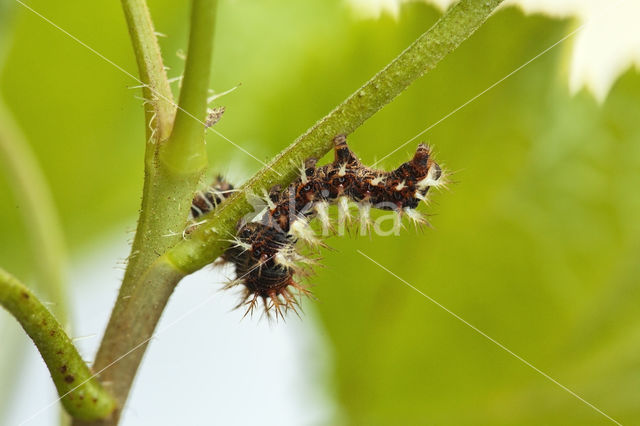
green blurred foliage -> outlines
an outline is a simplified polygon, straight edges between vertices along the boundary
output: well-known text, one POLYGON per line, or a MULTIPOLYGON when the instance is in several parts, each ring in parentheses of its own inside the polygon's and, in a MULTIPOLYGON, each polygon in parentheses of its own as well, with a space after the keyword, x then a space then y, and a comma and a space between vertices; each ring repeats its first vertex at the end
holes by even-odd
MULTIPOLYGON (((605 418, 356 252, 360 250, 626 425, 640 422, 640 312, 639 308, 640 202, 636 187, 640 174, 640 77, 632 70, 620 79, 604 105, 597 105, 589 94, 568 95, 565 70, 570 41, 552 50, 421 137, 435 147, 438 160, 454 173, 449 190, 436 193, 428 208, 434 228, 415 233, 410 227, 398 237, 329 238, 334 251, 323 252, 325 266, 313 279, 318 311, 334 353, 335 372, 332 382, 341 411, 340 421, 349 424, 556 425, 609 423, 605 418)), ((216 129, 261 159, 271 158, 384 65, 436 20, 439 12, 422 4, 405 5, 399 20, 358 21, 342 2, 321 0, 301 2, 267 0, 260 2, 222 1, 219 17, 212 88, 220 92, 241 83, 239 89, 217 101, 228 109, 216 129)), ((2 92, 29 137, 49 179, 72 251, 76 251, 120 223, 132 223, 139 207, 144 135, 141 103, 135 82, 26 10, 17 9, 13 44, 2 76, 2 92)), ((463 46, 350 137, 353 148, 367 164, 382 157, 562 37, 574 24, 508 9, 498 13, 463 46)), ((32 0, 29 5, 135 75, 135 64, 118 2, 54 2, 32 0)), ((30 260, 20 220, 20 204, 10 194, 8 183, 0 176, 0 263, 20 275, 28 274, 30 260)), ((149 1, 158 31, 168 35, 161 40, 170 76, 178 76, 184 63, 174 53, 186 45, 187 2, 149 1)), ((222 171, 240 183, 261 165, 214 134, 207 136, 212 172, 222 171)), ((410 157, 417 140, 382 162, 388 169, 410 157)))

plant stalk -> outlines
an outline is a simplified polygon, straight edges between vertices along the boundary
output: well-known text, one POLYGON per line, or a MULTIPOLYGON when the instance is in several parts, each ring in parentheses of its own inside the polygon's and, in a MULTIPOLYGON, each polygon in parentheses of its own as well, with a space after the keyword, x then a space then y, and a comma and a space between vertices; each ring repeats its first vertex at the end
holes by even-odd
POLYGON ((156 203, 168 195, 163 191, 158 182, 164 180, 157 166, 157 149, 160 142, 169 138, 173 124, 175 113, 175 104, 162 59, 154 27, 145 0, 121 0, 138 66, 140 79, 143 84, 142 90, 144 100, 146 139, 144 167, 145 171, 141 211, 137 228, 119 296, 119 300, 123 300, 115 309, 123 307, 127 300, 121 298, 131 293, 136 281, 160 253, 170 245, 166 238, 162 239, 158 234, 157 230, 169 228, 174 218, 153 214, 156 203))
POLYGON ((110 394, 106 392, 84 362, 61 325, 56 319, 29 289, 8 273, 0 268, 0 303, 7 311, 13 315, 33 341, 43 358, 49 370, 63 405, 69 414, 75 418, 91 421, 106 418, 113 412, 116 406, 116 401, 110 394))
MULTIPOLYGON (((125 404, 134 377, 146 346, 142 345, 134 352, 128 352, 150 336, 169 296, 173 290, 173 280, 168 273, 156 274, 150 265, 159 265, 159 271, 168 272, 167 265, 160 261, 155 263, 159 256, 181 239, 186 223, 192 198, 207 165, 204 137, 205 128, 203 122, 206 112, 215 25, 216 0, 192 0, 188 54, 178 110, 169 133, 156 127, 164 124, 155 111, 152 122, 151 143, 147 145, 143 199, 138 227, 125 277, 94 364, 96 369, 108 368, 100 375, 103 381, 108 382, 121 407, 125 404), (155 289, 156 280, 165 287, 155 289), (164 302, 158 302, 157 296, 165 297, 164 302), (135 319, 140 315, 145 316, 144 320, 135 319), (122 359, 124 353, 131 353, 122 359), (148 300, 156 300, 148 305, 148 300)), ((164 85, 166 81, 164 72, 152 74, 149 63, 157 70, 162 61, 150 20, 140 18, 137 14, 149 15, 143 0, 123 0, 131 34, 142 78, 152 78, 147 89, 153 93, 156 85, 164 85)), ((117 414, 112 423, 118 423, 117 414)))

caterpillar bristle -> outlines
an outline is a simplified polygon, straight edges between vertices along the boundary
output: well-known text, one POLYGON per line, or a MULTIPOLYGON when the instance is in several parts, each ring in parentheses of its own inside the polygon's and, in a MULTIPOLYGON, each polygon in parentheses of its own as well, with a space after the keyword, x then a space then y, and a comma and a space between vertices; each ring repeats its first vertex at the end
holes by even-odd
POLYGON ((235 236, 234 235, 232 239, 224 240, 225 241, 232 243, 232 247, 237 248, 242 250, 242 252, 246 251, 251 249, 251 245, 245 242, 244 242, 235 236))
POLYGON ((377 186, 384 185, 385 183, 385 178, 382 176, 377 176, 370 181, 370 184, 373 186, 377 186))
POLYGON ((299 167, 300 167, 300 179, 303 184, 307 184, 308 183, 307 168, 308 168, 304 161, 302 162, 299 167))
POLYGON ((405 215, 409 218, 411 222, 415 225, 416 229, 420 226, 424 225, 428 223, 424 215, 415 209, 405 208, 403 211, 405 215))
POLYGON ((426 194, 422 194, 420 191, 416 191, 416 193, 414 196, 414 197, 423 202, 428 203, 428 198, 427 200, 426 194))
POLYGON ((231 193, 235 191, 234 187, 223 178, 222 176, 218 175, 210 186, 204 190, 197 191, 192 202, 191 209, 191 216, 194 220, 203 215, 213 210, 231 193))
MULTIPOLYGON (((424 144, 419 144, 413 157, 392 171, 375 170, 364 166, 349 148, 344 135, 334 137, 334 162, 317 168, 315 157, 300 163, 291 162, 301 173, 297 180, 287 187, 275 186, 262 192, 262 197, 247 193, 247 200, 258 206, 266 205, 253 220, 239 224, 237 235, 228 240, 231 244, 222 258, 234 264, 237 278, 226 284, 223 288, 243 287, 243 295, 237 307, 247 307, 243 317, 252 314, 261 299, 265 314, 268 318, 283 319, 290 309, 299 316, 301 296, 313 297, 312 292, 293 278, 308 277, 314 273, 314 268, 321 265, 316 257, 304 256, 297 251, 296 245, 299 241, 313 251, 327 246, 316 234, 309 222, 318 217, 323 236, 334 230, 329 214, 329 205, 338 204, 338 232, 350 231, 348 226, 352 221, 351 202, 356 203, 359 212, 358 231, 361 235, 372 234, 371 207, 393 212, 393 233, 397 235, 406 222, 419 229, 430 225, 425 216, 416 209, 420 203, 428 201, 427 193, 431 187, 446 187, 447 181, 446 174, 438 164, 433 161, 430 148, 424 144)), ((209 189, 197 193, 192 204, 192 216, 196 218, 214 209, 235 189, 219 177, 209 189)))
POLYGON ((329 215, 329 203, 326 201, 319 201, 314 204, 314 208, 316 216, 321 224, 322 230, 322 235, 325 236, 329 234, 329 232, 334 230, 329 215))
POLYGON ((300 313, 298 311, 299 308, 301 312, 302 309, 297 299, 290 293, 288 289, 285 289, 282 294, 282 296, 285 302, 285 313, 291 310, 301 319, 300 313))
POLYGON ((232 279, 228 281, 223 285, 223 290, 227 290, 238 286, 244 284, 244 281, 240 279, 232 279))
POLYGON ((359 217, 359 233, 362 237, 370 234, 370 229, 372 224, 370 211, 371 207, 370 203, 362 202, 358 203, 359 217))
POLYGON ((276 263, 284 268, 295 268, 297 264, 296 265, 296 260, 294 256, 289 253, 282 251, 281 251, 276 254, 275 259, 274 258, 275 262, 276 263))
POLYGON ((304 217, 294 220, 290 227, 290 233, 297 239, 302 240, 309 245, 314 248, 324 245, 324 243, 316 236, 314 231, 304 217))
POLYGON ((243 306, 248 306, 242 318, 244 319, 247 315, 252 316, 255 308, 258 302, 259 295, 256 293, 251 293, 248 289, 245 293, 243 300, 233 309, 238 309, 243 306))
POLYGON ((338 210, 339 224, 341 227, 346 224, 350 223, 352 218, 350 210, 349 199, 347 196, 342 196, 338 198, 338 210))
POLYGON ((433 163, 435 166, 430 168, 428 173, 424 178, 417 182, 417 186, 419 190, 423 190, 429 187, 436 186, 440 185, 439 181, 442 175, 442 171, 439 166, 435 163, 433 163))

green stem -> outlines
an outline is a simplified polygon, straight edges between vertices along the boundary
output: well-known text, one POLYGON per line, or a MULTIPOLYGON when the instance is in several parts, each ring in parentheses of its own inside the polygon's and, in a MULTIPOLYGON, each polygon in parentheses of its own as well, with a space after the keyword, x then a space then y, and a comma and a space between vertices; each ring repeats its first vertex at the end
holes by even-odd
POLYGON ((66 263, 65 246, 60 223, 54 203, 45 178, 34 154, 31 150, 23 134, 8 109, 0 98, 0 160, 4 160, 5 165, 4 170, 19 202, 26 232, 30 240, 34 262, 37 273, 36 284, 52 303, 52 310, 61 323, 68 327, 68 312, 64 271, 66 263))
POLYGON ((145 109, 148 137, 147 143, 153 145, 157 140, 161 141, 168 138, 172 129, 175 112, 175 104, 162 59, 160 50, 150 14, 145 0, 122 0, 122 5, 127 22, 133 47, 138 65, 140 79, 144 85, 142 90, 144 98, 147 102, 145 109))
POLYGON ((205 128, 203 122, 205 118, 212 59, 217 0, 199 0, 193 2, 191 13, 191 25, 188 52, 179 103, 180 107, 177 112, 175 122, 169 142, 160 147, 160 159, 169 167, 178 172, 188 173, 205 169, 207 165, 207 156, 204 141, 205 128))
MULTIPOLYGON (((171 294, 177 284, 185 275, 177 269, 164 256, 157 259, 154 263, 142 277, 131 296, 130 301, 116 322, 109 323, 113 330, 112 336, 117 336, 108 341, 107 352, 102 353, 110 356, 108 364, 105 360, 101 362, 102 367, 94 366, 97 371, 103 370, 100 374, 101 381, 109 384, 109 390, 117 398, 120 408, 125 404, 132 383, 149 341, 171 294)), ((118 424, 121 409, 109 419, 95 423, 102 426, 118 424)), ((75 425, 87 425, 82 422, 74 422, 75 425)))
POLYGON ((319 121, 249 180, 240 191, 234 194, 218 208, 201 218, 205 222, 188 239, 180 242, 166 254, 172 263, 186 273, 191 273, 214 261, 228 246, 229 235, 234 234, 238 219, 253 209, 246 198, 246 194, 262 194, 263 190, 277 184, 285 185, 290 183, 299 171, 298 165, 310 157, 320 158, 331 149, 333 138, 339 134, 348 134, 352 132, 403 91, 416 79, 435 67, 439 62, 479 28, 503 0, 461 0, 447 11, 435 25, 422 35, 388 65, 325 117, 319 121))
MULTIPOLYGON (((154 293, 169 295, 173 287, 168 283, 165 289, 152 292, 147 284, 140 288, 143 274, 158 257, 181 239, 188 215, 192 197, 207 166, 203 122, 206 110, 211 64, 215 18, 216 0, 192 0, 192 6, 189 47, 178 112, 170 136, 147 146, 147 158, 142 208, 129 262, 121 288, 102 342, 96 357, 95 368, 100 370, 129 351, 132 346, 146 337, 144 323, 139 328, 132 319, 137 315, 144 315, 146 319, 157 321, 165 304, 146 305, 146 300, 155 297, 154 293)), ((132 354, 107 369, 101 376, 103 381, 111 383, 114 395, 123 407, 133 379, 144 350, 144 346, 137 352, 141 355, 132 354)), ((129 25, 137 25, 142 21, 143 28, 131 28, 130 33, 148 41, 140 44, 135 36, 133 40, 142 78, 151 75, 146 67, 148 63, 162 63, 160 53, 148 39, 156 39, 152 27, 146 20, 128 18, 129 25)), ((136 1, 139 13, 144 1, 136 1)), ((132 1, 123 1, 127 14, 127 6, 132 1)))
POLYGON ((35 344, 42 356, 49 370, 63 405, 70 415, 78 419, 93 420, 106 418, 112 413, 116 406, 115 400, 105 391, 97 380, 93 378, 90 370, 82 359, 61 325, 32 292, 15 278, 0 268, 0 304, 15 317, 35 344))
POLYGON ((164 244, 169 239, 160 237, 177 221, 173 216, 167 217, 161 214, 153 215, 157 202, 164 206, 164 201, 168 195, 158 182, 163 180, 162 172, 157 168, 157 150, 160 142, 168 139, 173 125, 175 113, 175 104, 165 70, 152 21, 145 0, 122 0, 122 5, 128 26, 131 40, 138 65, 140 79, 143 84, 143 96, 145 100, 145 127, 146 131, 145 172, 141 210, 137 228, 119 296, 121 307, 127 302, 125 297, 132 291, 136 281, 163 249, 169 246, 164 244))

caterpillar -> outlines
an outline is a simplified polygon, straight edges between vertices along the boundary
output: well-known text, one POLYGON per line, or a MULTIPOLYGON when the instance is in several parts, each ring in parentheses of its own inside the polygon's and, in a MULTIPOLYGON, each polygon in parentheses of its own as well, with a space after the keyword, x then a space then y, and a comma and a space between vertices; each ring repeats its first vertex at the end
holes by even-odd
POLYGON ((194 219, 208 212, 213 210, 231 193, 235 190, 233 186, 224 180, 222 176, 218 175, 210 186, 204 191, 198 191, 194 196, 191 207, 191 215, 194 219))
MULTIPOLYGON (((232 245, 221 258, 235 266, 236 278, 229 283, 226 288, 242 285, 244 289, 242 299, 238 306, 248 306, 245 315, 252 312, 261 299, 268 316, 274 308, 276 317, 282 317, 290 309, 297 313, 298 300, 294 293, 310 295, 310 291, 298 282, 294 277, 305 274, 304 264, 314 265, 315 261, 300 254, 296 249, 296 243, 300 240, 316 248, 322 245, 309 223, 313 218, 318 218, 324 230, 332 228, 329 216, 329 206, 337 203, 339 210, 339 223, 342 227, 349 219, 349 201, 357 203, 360 211, 360 226, 367 231, 371 223, 370 208, 394 211, 399 215, 405 215, 416 224, 426 223, 425 218, 416 209, 421 201, 425 201, 429 187, 444 185, 443 172, 439 165, 433 161, 429 147, 424 144, 419 144, 413 158, 392 171, 377 170, 364 166, 347 145, 345 135, 334 137, 334 162, 316 168, 317 159, 308 159, 301 168, 300 177, 285 189, 275 185, 265 196, 268 209, 254 221, 240 224, 232 245)), ((218 177, 207 191, 196 194, 192 204, 192 215, 194 219, 216 207, 234 187, 218 177)))

